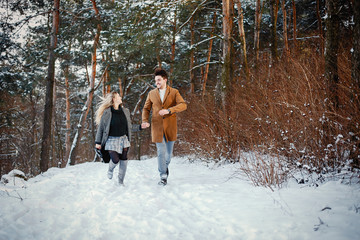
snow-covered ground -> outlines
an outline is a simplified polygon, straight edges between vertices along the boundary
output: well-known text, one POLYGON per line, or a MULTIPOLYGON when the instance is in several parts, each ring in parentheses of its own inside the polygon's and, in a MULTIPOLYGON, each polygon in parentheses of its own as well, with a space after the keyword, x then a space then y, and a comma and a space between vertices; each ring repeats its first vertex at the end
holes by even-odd
POLYGON ((273 192, 269 188, 255 187, 244 177, 240 175, 236 165, 226 165, 219 167, 208 167, 199 162, 191 163, 185 158, 174 157, 170 166, 169 184, 164 187, 158 185, 157 163, 155 158, 141 161, 129 161, 124 187, 116 185, 116 177, 111 180, 106 179, 107 164, 99 163, 85 163, 61 169, 51 168, 45 173, 27 181, 11 179, 6 185, 0 183, 0 240, 28 239, 43 240, 72 239, 76 240, 151 239, 208 240, 241 239, 324 239, 328 240, 359 239, 360 233, 360 192, 359 184, 345 185, 337 181, 330 181, 318 187, 299 185, 292 182, 273 192))

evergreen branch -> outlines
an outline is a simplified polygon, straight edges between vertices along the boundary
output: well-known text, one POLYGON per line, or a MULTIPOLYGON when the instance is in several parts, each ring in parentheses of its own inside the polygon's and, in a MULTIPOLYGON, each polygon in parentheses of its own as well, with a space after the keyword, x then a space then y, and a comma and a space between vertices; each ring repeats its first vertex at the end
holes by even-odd
POLYGON ((88 10, 92 10, 92 8, 87 8, 83 10, 76 14, 68 10, 62 9, 60 9, 58 10, 69 14, 70 16, 71 14, 74 18, 75 19, 82 19, 87 20, 88 18, 83 17, 79 17, 79 15, 88 10))
POLYGON ((32 19, 41 15, 43 15, 48 14, 52 12, 52 10, 50 11, 44 12, 34 15, 26 17, 26 18, 19 21, 13 24, 17 27, 20 25, 20 26, 16 32, 13 34, 17 34, 20 31, 22 27, 32 19))
POLYGON ((201 3, 200 3, 192 13, 188 19, 181 25, 175 35, 177 35, 179 32, 180 34, 180 32, 185 25, 187 25, 192 18, 195 14, 200 8, 201 6, 207 2, 207 0, 205 0, 201 3))
POLYGON ((109 64, 108 64, 105 69, 102 75, 98 84, 94 89, 95 92, 99 87, 102 81, 104 80, 106 72, 109 66, 109 64))

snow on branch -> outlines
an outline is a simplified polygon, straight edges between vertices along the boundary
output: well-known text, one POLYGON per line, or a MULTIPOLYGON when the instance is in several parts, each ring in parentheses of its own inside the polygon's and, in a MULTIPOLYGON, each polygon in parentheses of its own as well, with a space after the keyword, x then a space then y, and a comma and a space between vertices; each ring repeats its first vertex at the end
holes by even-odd
POLYGON ((189 70, 189 71, 193 70, 197 68, 199 68, 206 65, 213 64, 218 64, 222 62, 219 61, 215 61, 211 62, 206 62, 193 67, 193 68, 189 70))
POLYGON ((213 36, 213 37, 208 38, 201 41, 197 43, 192 45, 191 48, 191 49, 194 48, 203 43, 211 40, 217 38, 217 36, 213 36))
POLYGON ((191 19, 201 6, 207 2, 207 0, 205 0, 201 3, 200 3, 192 13, 189 18, 184 22, 186 23, 184 23, 180 26, 178 32, 177 30, 176 35, 181 31, 184 26, 188 24, 188 23, 191 19))
MULTIPOLYGON (((303 40, 315 38, 320 38, 320 36, 316 35, 317 36, 313 36, 298 38, 296 38, 296 40, 303 40)), ((290 39, 289 40, 289 41, 293 41, 294 39, 292 38, 290 39)))
POLYGON ((141 75, 137 75, 133 76, 129 83, 128 84, 125 89, 125 96, 126 96, 132 85, 135 81, 137 78, 148 77, 153 76, 153 74, 145 74, 141 75))
POLYGON ((140 105, 144 97, 148 91, 150 87, 151 86, 147 86, 145 89, 140 95, 138 102, 137 102, 131 115, 134 116, 140 107, 140 105))

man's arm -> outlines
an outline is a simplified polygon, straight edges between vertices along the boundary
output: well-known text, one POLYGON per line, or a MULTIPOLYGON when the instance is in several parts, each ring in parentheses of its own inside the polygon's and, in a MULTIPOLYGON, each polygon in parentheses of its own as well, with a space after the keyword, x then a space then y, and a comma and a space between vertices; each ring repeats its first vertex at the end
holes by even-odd
POLYGON ((187 109, 187 105, 186 103, 180 94, 178 90, 176 90, 175 99, 176 97, 176 105, 170 108, 169 109, 171 113, 178 113, 183 111, 187 109))

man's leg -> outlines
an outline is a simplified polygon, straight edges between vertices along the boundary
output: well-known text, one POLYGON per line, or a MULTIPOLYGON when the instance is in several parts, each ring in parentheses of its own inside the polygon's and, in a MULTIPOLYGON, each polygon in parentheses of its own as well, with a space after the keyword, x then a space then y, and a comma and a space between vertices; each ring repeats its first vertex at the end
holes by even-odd
POLYGON ((164 139, 162 143, 156 143, 157 150, 158 164, 158 170, 160 174, 160 178, 162 179, 166 179, 167 178, 166 169, 167 171, 166 156, 166 146, 165 141, 164 139))
POLYGON ((160 175, 161 180, 158 184, 165 185, 166 185, 169 172, 168 168, 171 161, 172 153, 173 151, 174 141, 170 141, 166 142, 166 139, 164 135, 163 142, 161 143, 156 143, 157 148, 158 160, 158 168, 160 175))
POLYGON ((173 151, 173 149, 175 141, 169 141, 165 143, 166 147, 166 153, 165 157, 166 161, 166 165, 167 171, 166 169, 167 176, 168 178, 169 172, 168 168, 170 164, 173 151))

